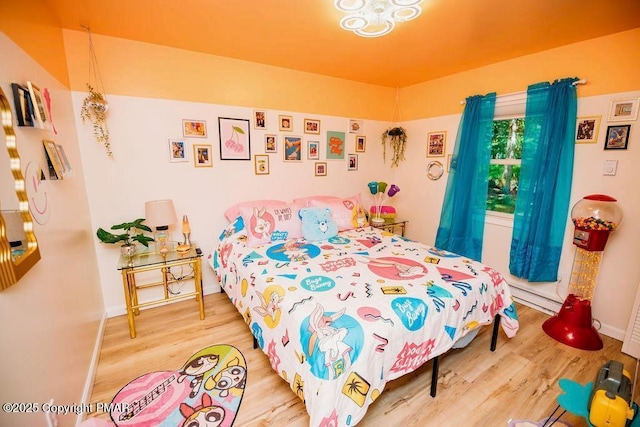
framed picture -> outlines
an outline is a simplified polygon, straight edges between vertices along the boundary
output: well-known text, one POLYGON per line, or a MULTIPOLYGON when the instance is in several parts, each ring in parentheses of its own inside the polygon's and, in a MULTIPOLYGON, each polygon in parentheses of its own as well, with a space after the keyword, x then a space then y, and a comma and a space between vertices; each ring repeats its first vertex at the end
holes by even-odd
POLYGON ((193 148, 194 162, 195 167, 212 167, 212 146, 209 144, 193 144, 193 148))
POLYGON ((358 155, 356 154, 348 154, 348 170, 350 171, 354 171, 358 169, 358 155))
POLYGON ((446 144, 446 131, 436 132, 428 133, 427 152, 427 157, 443 157, 445 152, 446 144))
POLYGON ((254 165, 255 175, 267 175, 270 173, 269 160, 269 155, 254 155, 254 165))
POLYGON ((52 180, 62 180, 64 171, 65 171, 63 163, 60 158, 56 144, 52 141, 47 140, 43 140, 45 151, 49 172, 49 178, 52 180))
POLYGON ((219 117, 220 155, 220 160, 251 160, 250 149, 250 124, 248 119, 240 119, 219 117))
POLYGON ((302 151, 301 153, 302 145, 302 138, 299 136, 284 136, 284 162, 298 162, 302 161, 302 151))
POLYGON ((363 127, 363 121, 361 120, 355 120, 351 119, 349 123, 349 133, 362 133, 363 127))
POLYGON ((315 170, 315 176, 327 176, 327 163, 325 162, 315 162, 314 166, 315 170))
POLYGON ((18 125, 19 126, 32 127, 34 126, 33 115, 34 114, 31 100, 29 89, 21 85, 15 83, 11 83, 14 99, 15 113, 18 125))
POLYGON ((194 120, 182 119, 183 131, 183 137, 195 137, 206 138, 207 134, 206 121, 202 121, 194 120))
POLYGON ((597 141, 601 116, 592 116, 590 117, 581 117, 577 119, 575 143, 577 144, 592 143, 596 143, 597 141))
POLYGON ((366 148, 366 136, 362 135, 359 135, 355 137, 355 151, 358 152, 365 152, 366 148))
POLYGON ((327 140, 326 159, 335 160, 344 160, 345 156, 345 132, 327 131, 327 140))
POLYGON ((320 120, 306 119, 304 119, 304 133, 307 134, 320 134, 320 120))
POLYGON ((312 160, 319 160, 319 149, 320 149, 319 145, 319 141, 307 141, 307 159, 312 160))
POLYGON ((187 141, 183 139, 169 139, 169 151, 170 155, 169 162, 188 162, 187 147, 187 141))
POLYGON ((264 148, 265 153, 277 153, 277 135, 272 134, 269 134, 265 135, 265 150, 264 148))
POLYGON ((38 87, 31 82, 29 80, 27 83, 30 95, 31 103, 33 107, 33 111, 35 119, 40 127, 43 128, 49 123, 49 118, 45 107, 44 100, 42 93, 38 87))
POLYGON ((638 116, 638 109, 640 98, 628 98, 630 99, 614 100, 611 103, 608 121, 633 121, 637 120, 638 116))
POLYGON ((617 125, 613 126, 608 126, 604 149, 627 149, 628 142, 629 138, 630 129, 631 125, 617 125))
POLYGON ((292 132, 293 130, 293 117, 289 115, 279 115, 279 130, 282 131, 287 131, 292 132))
POLYGON ((263 110, 254 110, 253 114, 254 126, 255 129, 265 130, 267 129, 266 122, 267 113, 263 110))
POLYGON ((73 172, 69 161, 67 157, 63 147, 59 144, 56 145, 56 146, 59 156, 60 159, 64 167, 65 171, 65 175, 69 175, 73 172))

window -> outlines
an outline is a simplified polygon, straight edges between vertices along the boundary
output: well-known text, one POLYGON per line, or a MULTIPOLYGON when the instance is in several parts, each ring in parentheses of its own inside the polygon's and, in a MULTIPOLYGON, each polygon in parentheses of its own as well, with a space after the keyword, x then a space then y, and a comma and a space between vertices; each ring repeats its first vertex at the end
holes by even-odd
POLYGON ((507 214, 514 214, 519 181, 521 158, 524 135, 524 118, 512 118, 494 121, 487 195, 487 210, 507 214))

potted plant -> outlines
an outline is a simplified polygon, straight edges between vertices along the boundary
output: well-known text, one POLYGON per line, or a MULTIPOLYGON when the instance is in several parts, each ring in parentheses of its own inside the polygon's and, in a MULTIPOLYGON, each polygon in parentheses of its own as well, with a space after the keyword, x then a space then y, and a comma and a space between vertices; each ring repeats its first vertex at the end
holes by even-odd
POLYGON ((84 98, 80 113, 83 123, 88 120, 92 123, 94 135, 97 142, 101 142, 105 146, 108 156, 112 158, 112 153, 110 149, 109 132, 107 125, 107 118, 108 104, 105 95, 99 92, 91 85, 87 84, 90 93, 84 98))
POLYGON ((111 230, 124 230, 125 232, 121 234, 114 234, 101 228, 97 229, 97 236, 101 242, 106 243, 114 244, 119 242, 123 242, 121 249, 123 255, 130 256, 134 254, 136 250, 135 241, 148 248, 148 243, 154 241, 154 239, 144 234, 143 231, 152 232, 151 228, 144 224, 145 218, 139 218, 132 222, 127 222, 115 225, 111 227, 111 230), (140 230, 135 234, 136 230, 140 230))
POLYGON ((406 145, 407 135, 405 129, 401 127, 394 127, 387 129, 382 135, 383 155, 383 159, 386 163, 386 147, 387 141, 392 149, 393 153, 391 160, 391 166, 396 168, 399 164, 399 162, 405 160, 404 154, 406 145))

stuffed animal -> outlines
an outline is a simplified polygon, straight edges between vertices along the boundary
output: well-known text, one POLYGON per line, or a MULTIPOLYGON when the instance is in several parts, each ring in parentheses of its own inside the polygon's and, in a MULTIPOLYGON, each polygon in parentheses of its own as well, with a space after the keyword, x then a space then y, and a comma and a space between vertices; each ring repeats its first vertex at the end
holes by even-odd
POLYGON ((303 208, 299 210, 299 216, 302 223, 301 229, 305 240, 314 241, 326 240, 337 235, 338 231, 338 226, 332 218, 330 208, 314 207, 309 208, 303 208))

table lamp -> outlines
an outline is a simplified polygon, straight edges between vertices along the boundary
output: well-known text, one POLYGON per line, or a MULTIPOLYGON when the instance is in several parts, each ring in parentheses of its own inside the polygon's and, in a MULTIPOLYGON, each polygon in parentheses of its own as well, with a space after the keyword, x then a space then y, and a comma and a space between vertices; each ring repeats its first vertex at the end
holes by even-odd
POLYGON ((184 241, 177 246, 176 250, 181 253, 186 252, 191 248, 191 244, 190 237, 191 231, 189 221, 187 215, 183 215, 182 224, 182 232, 184 237, 184 241))
POLYGON ((374 201, 374 206, 371 207, 370 212, 372 215, 371 222, 380 224, 385 222, 385 219, 380 216, 383 209, 383 203, 386 202, 387 198, 395 196, 401 189, 393 183, 390 187, 385 197, 385 192, 388 186, 386 182, 371 182, 367 184, 374 201))
POLYGON ((145 223, 151 227, 155 227, 154 239, 156 243, 156 249, 158 253, 165 254, 169 251, 170 237, 170 233, 168 232, 169 226, 177 222, 177 217, 174 206, 173 201, 168 199, 163 200, 149 201, 145 203, 145 223))

